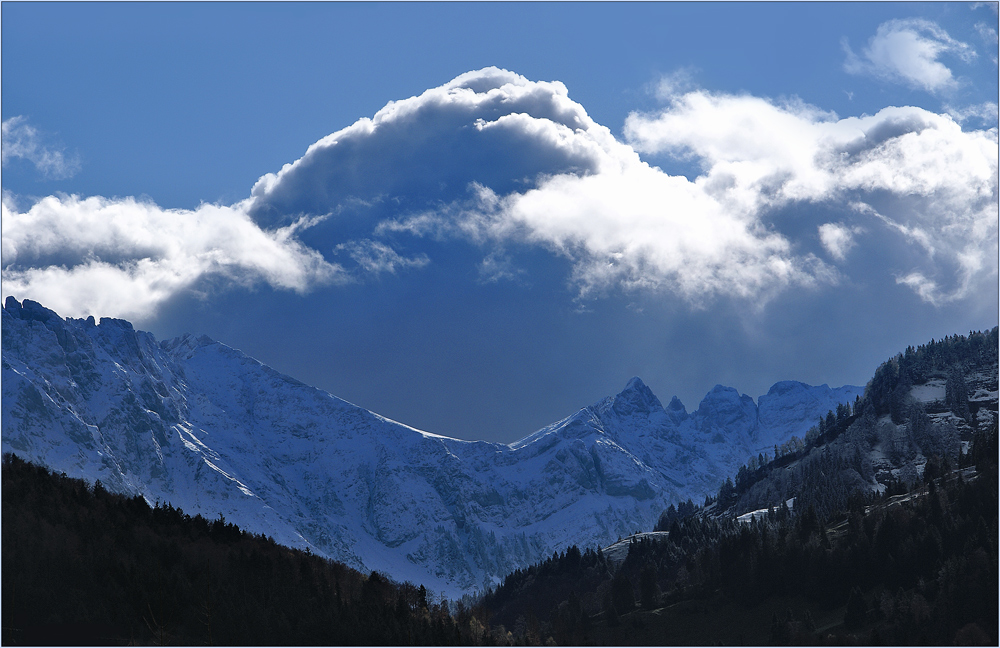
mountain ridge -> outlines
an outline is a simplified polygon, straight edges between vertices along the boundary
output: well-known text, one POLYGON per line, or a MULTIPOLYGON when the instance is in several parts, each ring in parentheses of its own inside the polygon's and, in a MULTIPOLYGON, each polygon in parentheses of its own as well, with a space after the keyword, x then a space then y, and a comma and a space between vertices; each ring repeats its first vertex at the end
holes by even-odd
POLYGON ((796 388, 816 397, 783 420, 784 430, 765 429, 751 439, 750 428, 733 429, 712 413, 736 402, 743 421, 751 412, 757 429, 757 404, 729 387, 718 402, 707 397, 691 415, 673 398, 669 412, 641 380, 635 377, 619 392, 510 444, 459 440, 411 428, 284 375, 220 342, 190 334, 160 342, 121 319, 63 319, 34 301, 9 298, 3 307, 3 445, 26 458, 152 501, 162 500, 210 518, 220 514, 248 529, 364 569, 384 571, 396 579, 421 582, 452 597, 482 587, 571 543, 591 547, 652 525, 668 503, 711 493, 765 440, 793 435, 790 421, 806 427, 833 404, 854 398, 861 388, 796 388))

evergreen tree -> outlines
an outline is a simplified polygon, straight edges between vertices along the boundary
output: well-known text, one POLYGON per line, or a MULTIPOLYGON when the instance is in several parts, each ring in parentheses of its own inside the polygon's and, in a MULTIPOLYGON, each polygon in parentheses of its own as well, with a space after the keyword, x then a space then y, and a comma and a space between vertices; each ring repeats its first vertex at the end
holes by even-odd
POLYGON ((650 610, 654 609, 659 606, 660 594, 660 589, 657 580, 657 574, 655 566, 651 563, 647 563, 640 573, 640 598, 643 609, 650 610))

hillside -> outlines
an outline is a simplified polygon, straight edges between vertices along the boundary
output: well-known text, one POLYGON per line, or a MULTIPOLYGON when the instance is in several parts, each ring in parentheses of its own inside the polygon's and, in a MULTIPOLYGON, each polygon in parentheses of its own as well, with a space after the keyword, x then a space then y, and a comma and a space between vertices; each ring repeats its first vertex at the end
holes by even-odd
POLYGON ((526 630, 526 641, 605 645, 810 644, 996 644, 997 636, 997 329, 933 342, 890 359, 876 371, 863 396, 829 414, 802 439, 745 466, 702 506, 686 503, 666 509, 653 533, 637 534, 601 551, 569 549, 527 569, 516 571, 482 600, 497 622, 526 630))
POLYGON ((572 548, 528 569, 515 572, 481 600, 494 622, 513 630, 523 644, 541 645, 550 638, 562 645, 995 645, 997 640, 998 579, 997 546, 997 430, 976 433, 969 454, 961 454, 958 468, 918 483, 899 495, 854 495, 846 509, 821 518, 812 507, 796 516, 785 507, 746 523, 700 513, 672 523, 668 533, 644 534, 630 540, 624 561, 613 560, 609 552, 572 548))
POLYGON ((167 505, 149 506, 143 498, 112 494, 100 485, 60 476, 7 453, 2 464, 3 645, 467 645, 484 639, 482 626, 464 606, 452 613, 446 605, 428 598, 425 590, 411 584, 396 584, 379 575, 365 575, 342 564, 276 544, 273 539, 247 533, 221 517, 211 521, 167 505))
POLYGON ((956 466, 961 452, 967 451, 975 433, 996 426, 998 407, 998 328, 951 337, 906 350, 879 366, 861 398, 827 413, 807 432, 802 443, 781 448, 771 462, 756 462, 738 469, 734 480, 723 485, 709 510, 714 514, 738 515, 770 507, 777 507, 791 499, 799 510, 813 506, 821 516, 843 507, 853 492, 897 492, 920 480, 928 468, 940 473, 942 465, 956 466))

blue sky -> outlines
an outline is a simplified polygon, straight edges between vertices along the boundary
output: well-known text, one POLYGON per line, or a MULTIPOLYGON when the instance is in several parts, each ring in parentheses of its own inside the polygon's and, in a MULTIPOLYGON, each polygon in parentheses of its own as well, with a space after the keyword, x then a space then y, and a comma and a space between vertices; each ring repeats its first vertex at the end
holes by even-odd
POLYGON ((208 334, 302 380, 417 428, 458 437, 511 441, 622 388, 631 376, 640 375, 664 401, 677 394, 691 411, 715 383, 728 384, 756 398, 778 380, 862 385, 881 361, 912 343, 997 324, 997 4, 933 3, 296 3, 6 3, 2 4, 3 295, 35 299, 67 316, 123 316, 164 339, 187 331, 208 334))

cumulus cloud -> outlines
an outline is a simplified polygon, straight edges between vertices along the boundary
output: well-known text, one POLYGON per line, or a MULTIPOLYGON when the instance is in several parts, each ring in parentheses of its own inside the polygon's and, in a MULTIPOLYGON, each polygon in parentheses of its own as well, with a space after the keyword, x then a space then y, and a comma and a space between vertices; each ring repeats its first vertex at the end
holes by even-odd
MULTIPOLYGON (((511 240, 543 246, 572 261, 572 280, 585 296, 615 285, 672 290, 693 302, 717 294, 756 297, 794 283, 811 284, 834 276, 815 256, 797 256, 782 234, 763 228, 755 215, 736 209, 682 177, 672 177, 642 161, 633 148, 616 140, 608 128, 593 121, 560 82, 533 82, 508 71, 491 68, 466 74, 418 96, 390 104, 371 119, 364 119, 315 143, 300 160, 262 178, 254 188, 251 212, 260 222, 273 222, 288 213, 342 214, 345 198, 383 197, 375 216, 355 209, 351 218, 332 218, 323 226, 349 232, 369 217, 374 234, 399 233, 437 237, 458 236, 493 246, 511 240)), ((482 276, 506 276, 495 260, 483 262, 482 276)))
POLYGON ((296 232, 314 223, 303 218, 288 226, 269 231, 259 228, 240 205, 229 207, 204 204, 194 210, 169 210, 130 198, 113 200, 97 197, 49 196, 22 213, 6 195, 2 215, 3 296, 31 297, 67 316, 106 315, 140 319, 152 315, 163 302, 186 289, 196 289, 207 280, 217 279, 248 286, 262 281, 278 288, 305 292, 318 283, 343 281, 343 269, 324 260, 320 254, 295 240, 296 232))
POLYGON ((79 171, 80 165, 78 157, 67 155, 65 151, 44 143, 42 134, 28 122, 24 116, 15 116, 3 121, 0 125, 0 133, 2 133, 2 146, 0 146, 0 163, 5 167, 14 159, 24 159, 33 164, 38 171, 48 178, 61 179, 70 177, 79 171))
MULTIPOLYGON (((888 107, 871 116, 841 118, 800 102, 778 103, 752 96, 715 94, 699 90, 675 96, 662 112, 629 115, 624 133, 639 152, 666 154, 695 160, 704 171, 693 183, 732 213, 752 214, 763 220, 769 211, 795 204, 866 204, 878 198, 882 212, 861 210, 894 229, 912 242, 927 246, 927 263, 948 262, 962 268, 950 294, 957 297, 968 293, 968 278, 996 272, 997 238, 997 129, 966 131, 953 118, 913 107, 888 107), (960 264, 960 259, 974 259, 978 262, 960 264)), ((847 250, 834 244, 839 230, 828 228, 823 243, 834 257, 847 250)), ((911 281, 903 283, 916 289, 918 282, 911 281)))
POLYGON ((860 56, 853 52, 846 40, 842 43, 846 53, 844 68, 850 74, 865 74, 935 93, 954 88, 958 85, 950 68, 938 59, 948 53, 968 63, 975 58, 976 53, 968 44, 954 39, 943 29, 933 22, 922 19, 890 20, 880 25, 869 43, 860 56))
MULTIPOLYGON (((618 141, 607 128, 593 121, 558 82, 533 82, 507 71, 489 67, 397 103, 314 144, 301 159, 261 179, 254 188, 252 214, 262 220, 298 213, 337 213, 323 225, 332 237, 407 235, 438 238, 458 237, 492 248, 510 241, 543 246, 571 261, 571 280, 585 297, 615 286, 672 291, 694 304, 718 294, 759 300, 788 286, 835 282, 839 274, 771 223, 770 214, 785 207, 820 202, 835 205, 862 203, 876 195, 884 204, 875 218, 910 244, 933 238, 937 247, 927 252, 928 273, 937 259, 955 263, 964 254, 987 260, 995 251, 997 130, 964 131, 954 118, 911 107, 890 107, 870 116, 844 118, 794 99, 780 104, 763 98, 693 91, 690 73, 673 74, 655 89, 667 106, 655 113, 630 115, 624 126, 628 144, 618 141), (670 156, 698 164, 703 174, 693 180, 667 174, 641 159, 639 153, 670 156), (342 212, 347 199, 366 201, 378 197, 377 210, 342 212)), ((834 259, 842 262, 864 228, 830 225, 821 232, 821 244, 834 259)), ((921 21, 896 21, 883 30, 886 35, 907 29, 962 49, 921 21)), ((480 270, 482 277, 506 277, 497 258, 485 259, 480 270)), ((963 281, 956 281, 951 294, 962 294, 963 281)))
POLYGON ((432 203, 451 202, 474 181, 504 193, 530 186, 540 174, 591 173, 595 163, 591 138, 571 137, 576 130, 595 127, 580 105, 570 100, 565 86, 558 82, 533 82, 506 70, 489 68, 461 75, 445 85, 428 90, 418 96, 390 103, 370 118, 364 118, 312 144, 301 159, 261 178, 253 188, 251 214, 262 224, 282 223, 296 213, 341 213, 353 201, 378 202, 380 206, 398 211, 415 210, 432 203))
POLYGON ((669 176, 641 162, 625 168, 584 177, 563 175, 548 179, 535 189, 483 201, 491 209, 490 234, 498 239, 513 238, 545 246, 573 261, 572 278, 584 296, 600 293, 612 286, 670 290, 696 304, 717 294, 764 300, 768 294, 792 284, 807 284, 834 279, 832 274, 815 256, 796 257, 784 236, 764 229, 755 221, 731 212, 683 178, 669 176))

